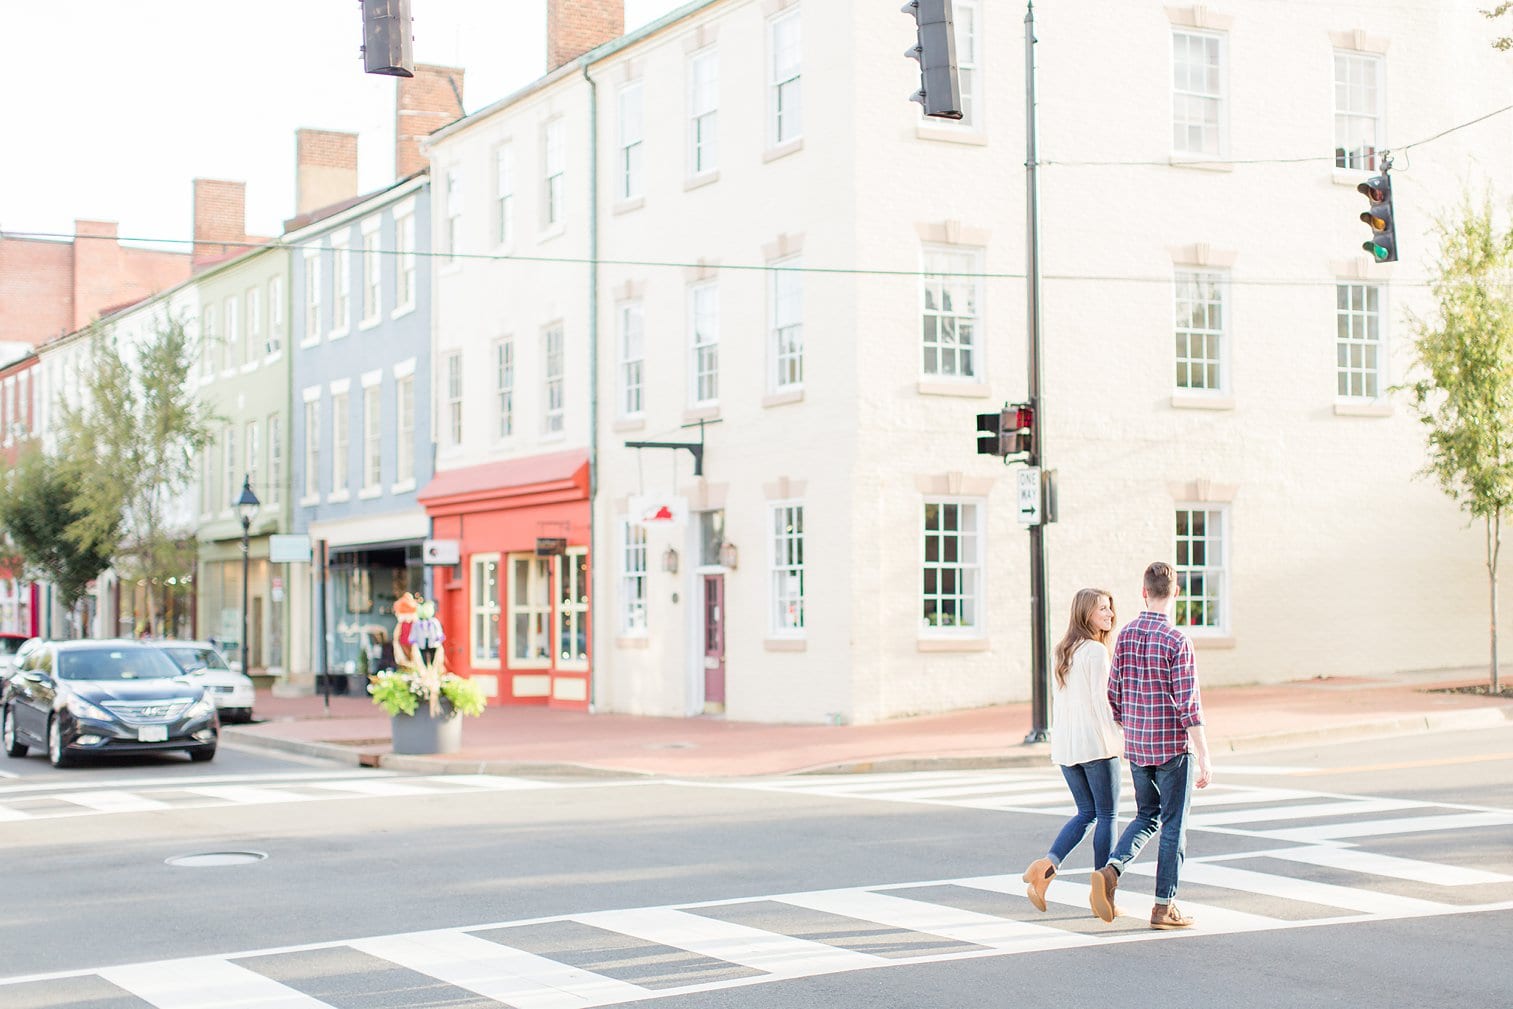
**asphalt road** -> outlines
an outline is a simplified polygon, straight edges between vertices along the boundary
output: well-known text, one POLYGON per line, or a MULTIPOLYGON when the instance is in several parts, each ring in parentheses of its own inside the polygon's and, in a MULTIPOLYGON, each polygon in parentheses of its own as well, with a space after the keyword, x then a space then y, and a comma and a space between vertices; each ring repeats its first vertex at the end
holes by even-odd
POLYGON ((1227 1005, 1505 1005, 1513 983, 1513 728, 1222 756, 1215 785, 1195 806, 1180 903, 1199 919, 1192 933, 1158 933, 1146 928, 1153 847, 1120 886, 1125 917, 1105 926, 1086 911, 1087 848, 1072 855, 1043 915, 1029 907, 1017 876, 1060 826, 1063 788, 1051 770, 793 778, 713 783, 417 778, 223 750, 211 766, 166 761, 55 772, 42 761, 20 761, 26 777, 0 782, 0 1004, 10 1009, 125 1009, 279 1005, 279 1009, 574 1006, 650 1000, 677 1006, 1227 1005), (230 850, 265 854, 258 862, 205 868, 170 866, 172 856, 230 850))

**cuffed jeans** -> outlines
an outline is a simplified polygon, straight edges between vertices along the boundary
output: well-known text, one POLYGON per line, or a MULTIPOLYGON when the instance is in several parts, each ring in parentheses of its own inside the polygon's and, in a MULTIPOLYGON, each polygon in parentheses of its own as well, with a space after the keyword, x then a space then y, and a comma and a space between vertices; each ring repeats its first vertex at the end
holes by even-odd
POLYGON ((1048 857, 1058 868, 1062 861, 1085 837, 1089 828, 1093 826, 1094 869, 1101 868, 1108 861, 1118 809, 1119 785, 1119 758, 1112 757, 1061 768, 1076 805, 1076 813, 1062 828, 1048 852, 1048 857))
POLYGON ((1131 764, 1131 773, 1137 805, 1136 815, 1125 830, 1108 861, 1120 874, 1159 828, 1160 838, 1154 901, 1159 904, 1171 903, 1176 894, 1180 869, 1185 853, 1185 822, 1190 800, 1192 784, 1190 754, 1181 754, 1160 765, 1150 766, 1131 764))

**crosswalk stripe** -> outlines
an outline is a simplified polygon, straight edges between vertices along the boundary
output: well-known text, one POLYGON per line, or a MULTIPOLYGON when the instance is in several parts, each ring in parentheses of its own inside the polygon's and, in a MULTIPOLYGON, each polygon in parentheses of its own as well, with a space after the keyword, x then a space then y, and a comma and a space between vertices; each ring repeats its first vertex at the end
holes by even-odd
POLYGON ((23 811, 0 805, 0 822, 7 822, 34 819, 31 815, 23 811))
POLYGON ((230 803, 250 805, 289 802, 307 801, 312 797, 288 791, 282 789, 235 785, 227 786, 200 786, 187 784, 178 789, 189 793, 222 800, 230 803))
POLYGON ((641 999, 651 994, 648 989, 458 931, 443 931, 357 940, 346 944, 355 949, 519 1009, 568 1009, 641 999))
POLYGON ((571 916, 571 920, 736 964, 782 977, 803 977, 872 967, 889 961, 883 958, 671 908, 644 908, 630 910, 595 912, 571 916))
POLYGON ((1325 841, 1357 837, 1372 837, 1398 834, 1467 829, 1476 827, 1513 825, 1513 813, 1467 813, 1457 814, 1341 823, 1301 828, 1256 832, 1265 837, 1308 844, 1325 841))
MULTIPOLYGON (((916 788, 936 788, 956 785, 971 786, 995 783, 995 779, 979 775, 963 774, 945 778, 924 781, 876 780, 867 775, 865 780, 833 781, 814 783, 803 782, 794 784, 769 782, 755 787, 766 788, 777 786, 775 790, 840 796, 845 795, 863 797, 873 793, 882 794, 913 789, 904 786, 912 786, 916 788)), ((1033 779, 1015 778, 998 779, 996 783, 1006 788, 1021 787, 1042 787, 1046 781, 1042 776, 1033 779)))
POLYGON ((1308 864, 1443 886, 1485 885, 1513 882, 1513 876, 1484 871, 1373 853, 1357 849, 1327 846, 1270 850, 1260 857, 1274 858, 1308 864))
MULTIPOLYGON (((880 797, 896 800, 931 799, 942 799, 960 796, 964 797, 984 793, 990 793, 1011 796, 1020 792, 1034 793, 1038 789, 1045 788, 1046 782, 1035 781, 1010 784, 981 783, 976 785, 958 785, 917 789, 889 792, 880 797)), ((1069 794, 1064 784, 1057 794, 1064 798, 1069 794)))
POLYGON ((358 780, 311 783, 308 787, 337 792, 373 797, 403 797, 426 796, 449 794, 449 790, 437 787, 422 779, 387 779, 371 781, 358 780))
MULTIPOLYGON (((1442 911, 1447 905, 1436 902, 1290 877, 1277 876, 1213 863, 1187 862, 1181 869, 1181 881, 1373 914, 1400 916, 1442 911)), ((1125 875, 1156 876, 1156 865, 1148 863, 1132 863, 1125 870, 1125 875)), ((1189 902, 1180 901, 1185 911, 1189 902)))
POLYGON ((172 969, 164 969, 164 964, 148 964, 113 967, 98 971, 99 976, 159 1009, 273 1009, 333 1009, 329 1004, 223 959, 204 958, 172 962, 172 969))
POLYGON ((151 811, 172 808, 170 804, 131 792, 119 792, 98 791, 73 793, 57 798, 97 812, 124 812, 151 811))
POLYGON ((1019 952, 1059 948, 1079 944, 1079 936, 1062 930, 872 891, 832 890, 779 897, 782 902, 815 910, 1001 950, 1019 952))
POLYGON ((1335 802, 1303 804, 1255 809, 1233 810, 1213 814, 1199 813, 1191 815, 1188 821, 1189 827, 1205 827, 1240 823, 1354 815, 1426 807, 1428 803, 1405 800, 1379 799, 1359 799, 1335 802))
POLYGON ((423 780, 475 787, 486 790, 508 791, 549 789, 562 787, 559 783, 514 777, 479 774, 459 774, 451 775, 430 776, 423 780))
MULTIPOLYGON (((1214 932, 1244 932, 1276 929, 1293 923, 1287 921, 1207 904, 1201 904, 1184 900, 1180 902, 1182 910, 1201 920, 1202 925, 1214 932)), ((1086 909, 1090 915, 1090 884, 1058 875, 1047 891, 1046 902, 1086 909)), ((1019 877, 1004 875, 957 880, 956 885, 1023 896, 1026 886, 1019 877)), ((1116 895, 1116 903, 1129 903, 1132 898, 1144 901, 1147 897, 1121 889, 1116 895)), ((1139 909, 1125 908, 1140 916, 1145 910, 1143 904, 1139 909)))

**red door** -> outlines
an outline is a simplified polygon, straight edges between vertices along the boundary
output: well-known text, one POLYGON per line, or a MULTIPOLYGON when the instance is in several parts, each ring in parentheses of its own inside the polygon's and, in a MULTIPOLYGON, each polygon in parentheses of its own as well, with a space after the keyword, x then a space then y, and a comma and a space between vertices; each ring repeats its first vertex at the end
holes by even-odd
POLYGON ((723 575, 716 574, 703 576, 704 674, 704 709, 706 713, 720 713, 724 711, 725 701, 725 643, 723 617, 723 575))

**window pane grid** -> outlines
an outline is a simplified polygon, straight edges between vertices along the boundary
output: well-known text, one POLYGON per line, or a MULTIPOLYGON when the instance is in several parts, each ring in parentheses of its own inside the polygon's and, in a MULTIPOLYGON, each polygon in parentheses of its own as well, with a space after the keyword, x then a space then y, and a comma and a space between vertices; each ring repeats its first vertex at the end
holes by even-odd
POLYGON ((1335 52, 1334 64, 1335 166, 1341 168, 1375 170, 1378 166, 1377 152, 1380 112, 1380 58, 1373 55, 1335 52))
POLYGON ((718 291, 714 284, 694 288, 691 294, 691 306, 693 399, 695 403, 714 402, 718 397, 718 291))
POLYGON ((1224 625, 1224 617, 1226 572, 1224 566, 1224 511, 1216 510, 1178 508, 1175 514, 1176 571, 1181 591, 1176 601, 1175 623, 1180 626, 1219 628, 1224 625))
POLYGON ((777 632, 801 631, 805 627, 804 610, 804 533, 802 505, 780 505, 772 509, 773 524, 772 557, 772 629, 777 632))
POLYGON ((927 501, 925 508, 922 602, 922 620, 925 628, 976 628, 979 622, 978 607, 980 569, 977 504, 927 501))
POLYGON ((1220 119, 1222 102, 1221 55, 1221 41, 1218 37, 1176 31, 1173 36, 1173 110, 1174 150, 1189 153, 1220 155, 1220 119))
POLYGON ((473 618, 472 655, 475 660, 494 661, 499 660, 499 636, 498 623, 500 614, 499 565, 497 558, 474 558, 472 574, 472 614, 473 618))
POLYGON ((446 362, 446 382, 447 422, 449 442, 452 446, 461 445, 463 433, 462 374, 461 352, 454 352, 447 355, 446 362))
POLYGON ((515 369, 512 340, 501 340, 496 343, 495 365, 496 369, 495 381, 496 387, 496 437, 502 440, 513 436, 513 412, 515 381, 515 369))
POLYGON ((771 22, 769 35, 771 52, 770 81, 772 96, 772 142, 779 145, 799 136, 802 132, 801 43, 799 14, 794 12, 771 22))
POLYGON ((779 389, 801 385, 803 381, 803 346, 801 274, 795 269, 800 264, 796 259, 778 265, 791 269, 774 271, 772 285, 772 342, 775 373, 773 381, 774 387, 779 389))
POLYGON ((979 281, 975 276, 962 276, 979 272, 975 253, 931 252, 926 255, 923 283, 922 326, 923 374, 956 377, 972 377, 976 376, 975 337, 978 319, 979 281))
POLYGON ((638 303, 623 305, 620 314, 621 380, 621 412, 627 416, 635 416, 643 413, 644 345, 644 316, 642 306, 638 303))
POLYGON ((559 585, 557 613, 557 656, 560 664, 582 666, 588 662, 587 624, 589 607, 587 557, 586 553, 570 553, 558 559, 559 585))
POLYGON ((621 560, 621 631, 628 633, 642 633, 647 629, 646 589, 648 548, 645 528, 627 523, 623 525, 621 560))
POLYGON ((348 490, 349 476, 348 467, 350 418, 349 417, 349 398, 346 393, 332 395, 332 495, 340 494, 348 490))
POLYGON ((1224 328, 1223 275, 1214 273, 1183 272, 1177 275, 1175 286, 1175 319, 1176 386, 1182 389, 1218 391, 1222 387, 1222 361, 1224 328))
POLYGON ((396 479, 401 482, 414 480, 414 449, 415 429, 414 384, 413 376, 407 376, 396 381, 397 419, 396 479))
POLYGON ((564 360, 563 329, 558 326, 547 330, 544 338, 545 348, 544 360, 545 370, 545 404, 544 430, 548 433, 558 433, 563 430, 564 418, 564 360))
POLYGON ((512 155, 510 145, 504 144, 496 151, 496 234, 499 244, 506 245, 512 241, 513 233, 513 176, 512 155))
POLYGON ((526 661, 537 660, 537 664, 549 666, 551 657, 549 632, 552 608, 550 592, 551 570, 551 558, 512 558, 511 616, 512 620, 512 655, 514 659, 526 661))
POLYGON ((1337 393, 1340 397, 1376 399, 1379 395, 1380 383, 1379 355, 1381 344, 1380 287, 1373 285, 1337 284, 1337 393))

